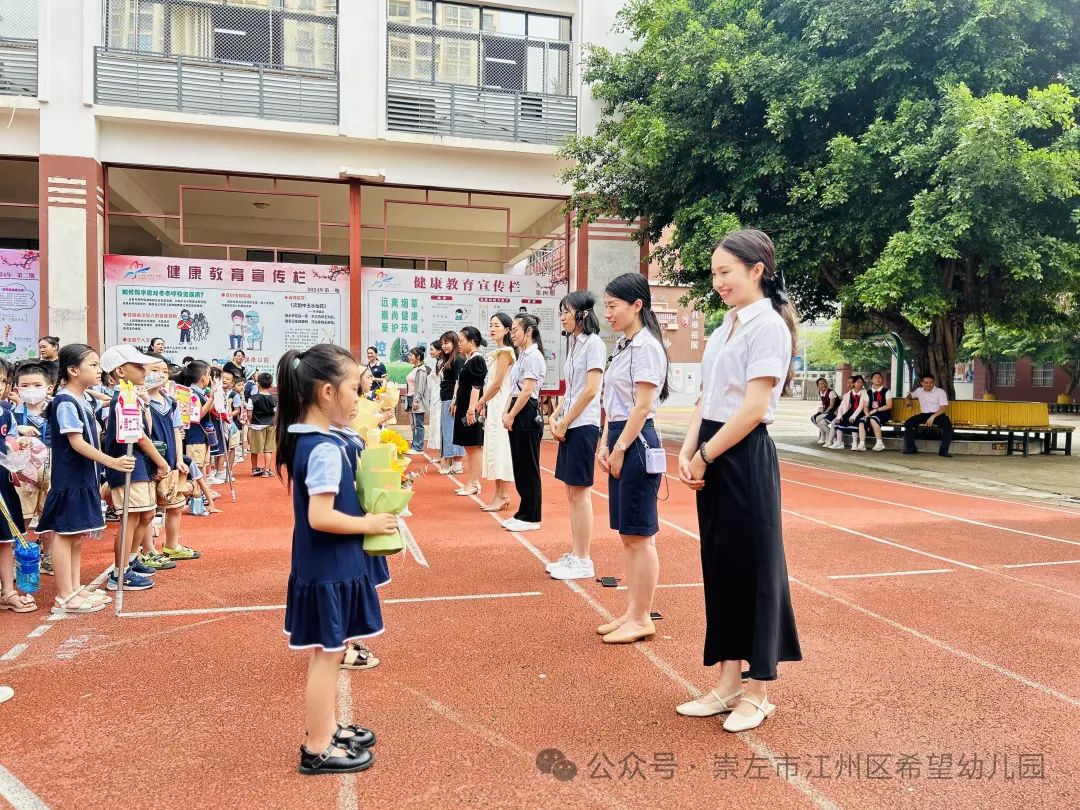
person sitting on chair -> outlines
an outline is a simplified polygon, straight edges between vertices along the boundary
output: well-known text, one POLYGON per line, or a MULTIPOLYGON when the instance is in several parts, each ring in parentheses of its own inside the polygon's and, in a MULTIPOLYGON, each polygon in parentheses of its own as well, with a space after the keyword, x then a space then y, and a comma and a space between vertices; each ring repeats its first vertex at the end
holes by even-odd
POLYGON ((913 454, 918 453, 915 442, 915 431, 918 426, 939 427, 941 434, 941 441, 938 454, 943 457, 953 457, 949 450, 953 433, 953 426, 945 411, 948 405, 947 395, 940 387, 935 386, 935 377, 927 372, 921 376, 921 387, 912 391, 907 395, 907 399, 917 399, 920 404, 921 413, 906 420, 904 427, 904 454, 913 454))
POLYGON ((874 450, 879 452, 885 450, 884 440, 882 434, 882 425, 890 420, 893 396, 888 388, 884 384, 884 375, 880 372, 875 372, 871 377, 871 388, 868 393, 869 401, 865 415, 858 421, 858 450, 866 451, 866 438, 869 426, 877 440, 874 450))
POLYGON ((831 423, 835 417, 839 401, 838 395, 831 389, 826 378, 822 377, 816 381, 820 402, 818 410, 811 416, 811 420, 818 429, 820 435, 817 444, 824 445, 829 443, 828 438, 831 423))
MULTIPOLYGON (((865 379, 860 375, 855 375, 850 380, 851 387, 848 392, 844 394, 837 412, 837 416, 832 422, 830 428, 829 441, 826 445, 826 449, 845 449, 842 430, 854 430, 859 420, 869 407, 869 399, 865 389, 865 379)), ((857 432, 852 444, 852 450, 858 450, 857 432)))

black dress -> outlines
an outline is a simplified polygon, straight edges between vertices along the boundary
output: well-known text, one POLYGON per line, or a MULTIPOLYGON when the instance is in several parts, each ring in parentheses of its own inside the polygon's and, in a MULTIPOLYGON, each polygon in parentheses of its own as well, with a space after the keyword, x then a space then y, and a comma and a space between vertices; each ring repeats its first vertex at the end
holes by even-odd
POLYGON ((470 425, 464 422, 469 406, 472 392, 475 388, 483 392, 487 371, 485 359, 476 352, 465 363, 458 376, 456 404, 456 414, 454 418, 453 443, 465 447, 483 446, 483 424, 477 421, 470 425))

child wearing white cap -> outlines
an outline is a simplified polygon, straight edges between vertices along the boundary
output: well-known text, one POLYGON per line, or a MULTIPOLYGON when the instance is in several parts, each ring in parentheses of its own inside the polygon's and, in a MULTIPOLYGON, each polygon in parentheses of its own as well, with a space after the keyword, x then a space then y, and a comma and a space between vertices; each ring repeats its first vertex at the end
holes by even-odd
MULTIPOLYGON (((151 530, 157 502, 155 481, 167 476, 170 470, 168 464, 155 447, 149 436, 149 427, 146 411, 139 410, 143 431, 132 452, 135 462, 128 492, 128 519, 123 538, 118 535, 116 543, 117 568, 126 559, 124 590, 144 590, 153 587, 152 577, 157 570, 141 561, 136 556, 144 538, 151 530)), ((140 386, 145 383, 146 367, 158 363, 157 358, 146 355, 130 344, 109 348, 99 359, 102 370, 112 373, 118 381, 140 386)), ((120 395, 118 391, 110 404, 102 449, 109 457, 118 458, 127 455, 126 445, 117 440, 118 423, 116 411, 120 395)), ((106 478, 110 488, 114 509, 123 509, 125 474, 117 470, 107 470, 106 478)), ((117 574, 114 570, 107 585, 109 591, 118 589, 117 574)))

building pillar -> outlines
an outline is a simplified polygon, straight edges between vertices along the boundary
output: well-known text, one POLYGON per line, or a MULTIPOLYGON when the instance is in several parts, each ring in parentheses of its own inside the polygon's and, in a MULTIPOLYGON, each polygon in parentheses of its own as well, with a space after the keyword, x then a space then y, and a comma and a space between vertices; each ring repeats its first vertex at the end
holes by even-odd
POLYGON ((101 0, 73 3, 62 0, 42 0, 39 7, 39 97, 42 102, 39 115, 39 229, 42 303, 40 320, 41 332, 59 337, 62 343, 85 342, 99 348, 103 340, 102 278, 104 221, 103 170, 98 158, 98 124, 93 111, 93 47, 100 42, 103 14, 101 0))
POLYGON ((41 279, 41 333, 58 336, 62 343, 84 342, 99 348, 104 338, 102 301, 103 291, 104 210, 102 165, 93 158, 43 154, 39 158, 39 231, 41 279))

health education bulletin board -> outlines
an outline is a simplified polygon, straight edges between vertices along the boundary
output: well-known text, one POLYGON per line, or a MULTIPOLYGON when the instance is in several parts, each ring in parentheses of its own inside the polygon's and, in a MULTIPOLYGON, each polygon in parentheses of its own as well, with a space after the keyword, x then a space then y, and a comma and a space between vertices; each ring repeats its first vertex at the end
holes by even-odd
MULTIPOLYGON (((361 268, 363 346, 376 346, 381 358, 394 362, 405 360, 409 347, 422 346, 425 350, 446 331, 458 331, 465 326, 475 325, 489 343, 489 321, 494 314, 501 311, 513 317, 523 310, 539 318, 547 368, 543 390, 556 390, 559 386, 565 354, 565 344, 559 321, 559 303, 567 291, 566 285, 554 285, 546 276, 361 268)), ((493 348, 489 345, 481 350, 485 357, 493 348)))
POLYGON ((239 347, 247 353, 246 370, 273 372, 279 357, 289 349, 304 350, 323 341, 348 346, 349 269, 338 266, 109 255, 104 258, 106 335, 107 345, 129 343, 145 348, 155 336, 165 339, 166 356, 178 363, 186 356, 223 362, 239 347))
POLYGON ((35 250, 11 249, 0 249, 0 357, 15 362, 38 356, 40 297, 39 252, 35 250))

